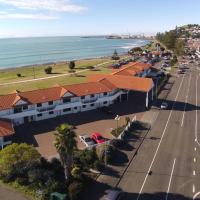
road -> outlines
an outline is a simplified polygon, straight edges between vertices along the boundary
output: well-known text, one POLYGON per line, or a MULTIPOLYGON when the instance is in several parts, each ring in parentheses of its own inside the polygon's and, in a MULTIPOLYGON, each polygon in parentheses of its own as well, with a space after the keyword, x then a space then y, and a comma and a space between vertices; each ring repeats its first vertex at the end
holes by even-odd
POLYGON ((169 106, 167 110, 161 110, 149 133, 148 138, 144 141, 139 150, 137 155, 130 165, 126 172, 117 186, 126 192, 126 200, 175 200, 185 200, 200 199, 200 126, 197 124, 200 123, 200 113, 199 109, 200 101, 200 71, 194 65, 184 74, 178 76, 170 92, 166 101, 168 102, 169 106))

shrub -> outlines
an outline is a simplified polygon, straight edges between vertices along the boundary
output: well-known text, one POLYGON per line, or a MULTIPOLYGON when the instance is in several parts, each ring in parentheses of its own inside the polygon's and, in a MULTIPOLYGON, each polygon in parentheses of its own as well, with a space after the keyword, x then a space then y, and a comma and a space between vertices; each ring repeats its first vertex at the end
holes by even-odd
POLYGON ((126 125, 123 125, 123 126, 116 128, 118 129, 113 129, 111 132, 111 134, 117 138, 124 130, 126 125))
POLYGON ((119 60, 120 58, 118 55, 117 51, 115 50, 112 56, 112 59, 115 60, 119 60))
POLYGON ((93 166, 95 167, 93 168, 99 171, 102 171, 104 167, 103 163, 99 160, 97 160, 95 161, 93 166))
POLYGON ((81 182, 75 181, 71 183, 68 188, 68 192, 69 194, 70 200, 76 200, 80 198, 80 195, 83 189, 83 184, 81 182))
POLYGON ((25 167, 27 166, 32 162, 39 160, 40 156, 40 155, 36 149, 31 145, 29 145, 24 143, 18 144, 14 143, 6 147, 2 150, 0 152, 0 170, 1 174, 8 174, 13 171, 13 166, 16 166, 22 162, 25 167))
POLYGON ((71 172, 71 175, 74 177, 72 178, 79 179, 81 178, 81 169, 78 167, 74 167, 71 172))
POLYGON ((44 69, 44 70, 46 74, 51 74, 52 72, 52 68, 53 67, 49 66, 44 69))
POLYGON ((95 151, 95 150, 84 149, 83 152, 82 150, 79 156, 80 156, 80 162, 84 165, 82 166, 89 168, 87 167, 92 167, 94 163, 98 158, 97 159, 97 155, 95 151))
POLYGON ((69 69, 72 70, 75 68, 75 62, 74 61, 70 61, 69 64, 69 69))
POLYGON ((17 77, 21 77, 22 76, 21 73, 17 73, 17 77))

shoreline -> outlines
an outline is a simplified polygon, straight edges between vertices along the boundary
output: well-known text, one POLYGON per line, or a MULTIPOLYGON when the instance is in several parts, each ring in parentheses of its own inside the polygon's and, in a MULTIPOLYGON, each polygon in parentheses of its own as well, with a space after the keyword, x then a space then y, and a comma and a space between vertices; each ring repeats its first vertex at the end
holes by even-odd
MULTIPOLYGON (((42 67, 50 65, 66 64, 66 63, 72 60, 77 62, 78 61, 90 60, 101 59, 109 59, 113 56, 112 55, 108 55, 106 56, 102 56, 92 57, 76 59, 66 60, 60 60, 49 62, 43 63, 39 63, 27 65, 21 65, 12 67, 0 68, 0 72, 6 72, 14 70, 19 69, 19 70, 25 68, 42 67)), ((119 56, 124 56, 128 55, 128 49, 127 52, 122 53, 118 53, 119 56)), ((154 40, 149 40, 148 44, 140 46, 137 46, 143 48, 144 48, 149 45, 151 41, 152 41, 154 40)))

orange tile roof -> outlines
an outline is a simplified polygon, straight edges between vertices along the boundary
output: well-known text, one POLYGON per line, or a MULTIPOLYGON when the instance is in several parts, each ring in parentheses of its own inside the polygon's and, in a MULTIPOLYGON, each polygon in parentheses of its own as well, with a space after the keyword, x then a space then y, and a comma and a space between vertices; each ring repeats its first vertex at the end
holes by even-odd
POLYGON ((78 84, 63 86, 63 87, 77 96, 83 96, 87 95, 100 93, 104 92, 108 92, 112 90, 111 89, 100 83, 96 82, 90 82, 86 83, 78 84))
MULTIPOLYGON (((145 92, 149 92, 153 86, 153 82, 151 78, 143 78, 132 76, 128 76, 114 75, 109 75, 108 77, 107 75, 105 79, 109 82, 107 83, 114 85, 116 88, 123 89, 138 91, 145 92)), ((102 82, 102 81, 103 80, 99 81, 102 82)))
POLYGON ((0 137, 3 137, 13 135, 15 133, 14 129, 10 120, 4 119, 0 119, 0 137))

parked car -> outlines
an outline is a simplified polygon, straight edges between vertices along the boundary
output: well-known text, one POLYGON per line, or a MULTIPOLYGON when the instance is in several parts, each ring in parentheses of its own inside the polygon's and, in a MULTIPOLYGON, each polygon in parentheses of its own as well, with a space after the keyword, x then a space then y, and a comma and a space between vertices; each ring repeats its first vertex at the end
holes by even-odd
POLYGON ((125 193, 120 190, 112 189, 108 190, 106 190, 106 196, 105 194, 102 200, 125 200, 125 193))
POLYGON ((162 102, 161 107, 159 108, 163 109, 167 109, 168 105, 166 102, 162 102))
POLYGON ((82 141, 85 145, 87 147, 95 145, 95 142, 86 134, 82 135, 79 136, 81 143, 82 141))
POLYGON ((97 133, 93 133, 92 135, 92 139, 98 144, 104 143, 106 141, 102 136, 101 134, 96 132, 97 133))

